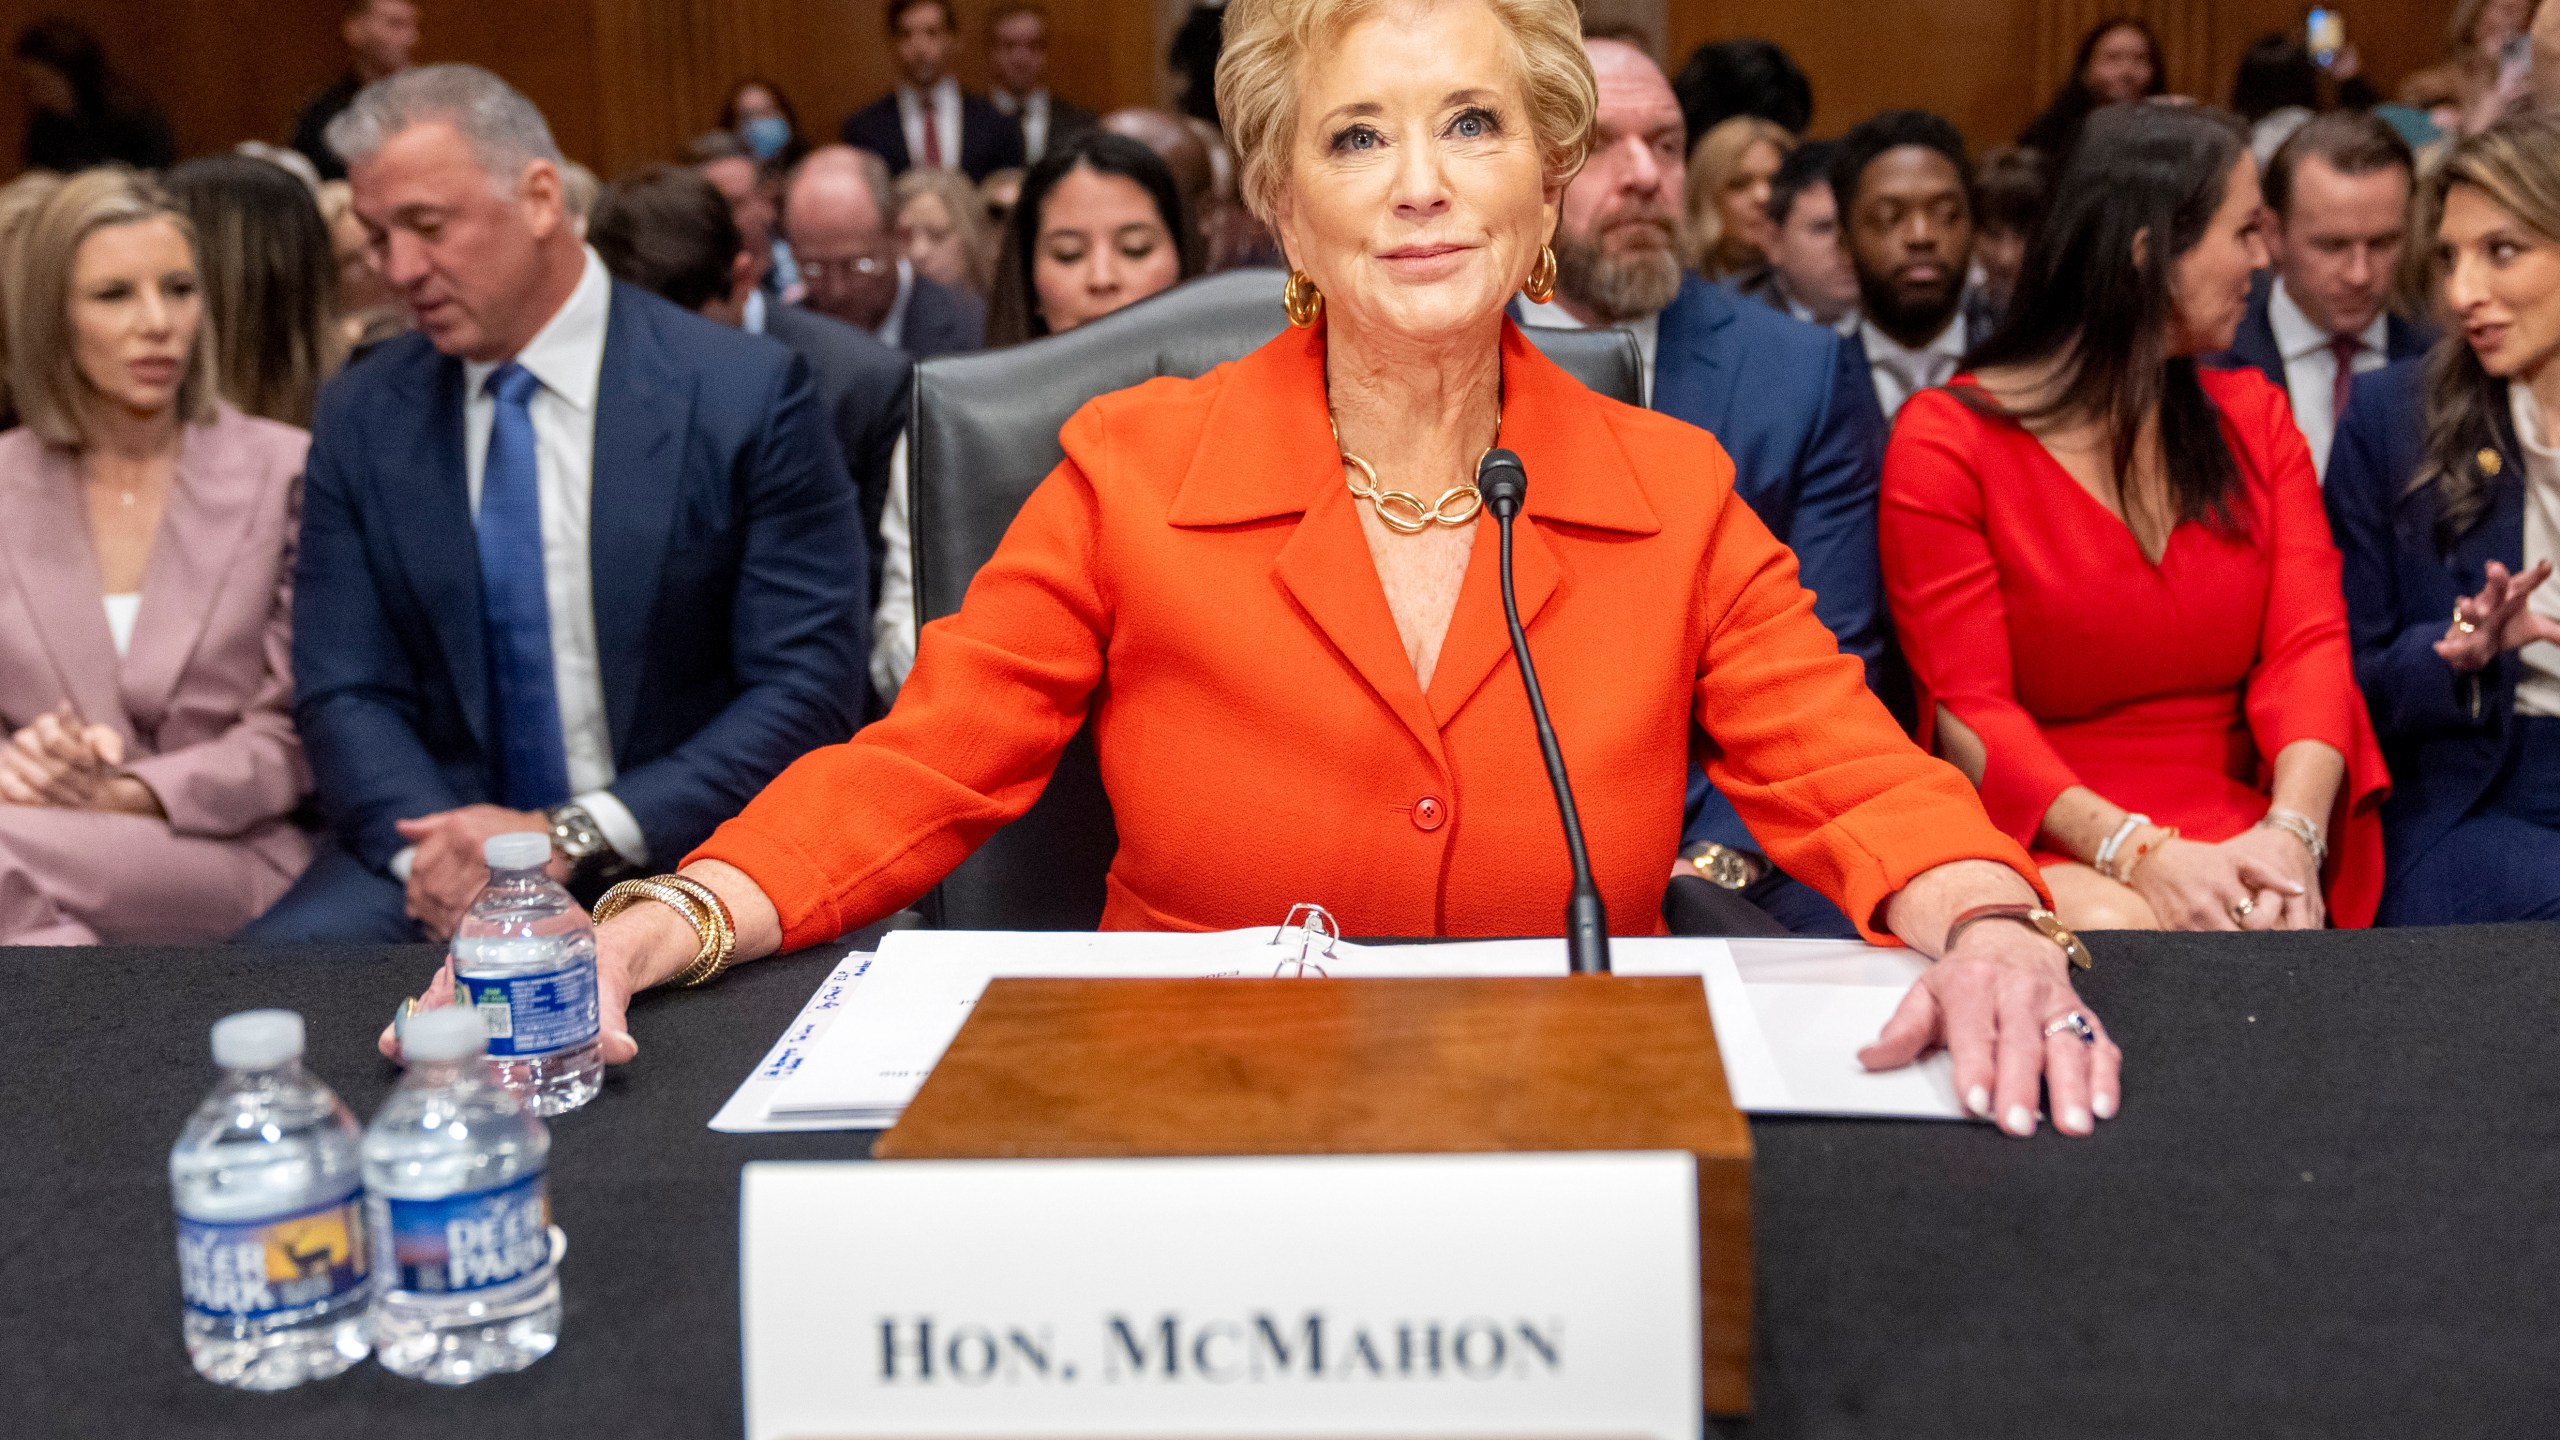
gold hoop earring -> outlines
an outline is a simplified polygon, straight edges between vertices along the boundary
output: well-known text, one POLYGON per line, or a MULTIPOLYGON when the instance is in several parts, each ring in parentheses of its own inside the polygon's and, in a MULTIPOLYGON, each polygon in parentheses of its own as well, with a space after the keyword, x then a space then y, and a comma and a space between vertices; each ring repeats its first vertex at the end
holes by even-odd
POLYGON ((1314 282, 1302 272, 1292 268, 1284 285, 1282 299, 1289 321, 1295 328, 1311 328, 1322 314, 1324 299, 1314 282))
POLYGON ((1558 272, 1557 259, 1551 246, 1543 246, 1522 289, 1522 293, 1532 302, 1543 305, 1553 300, 1558 272))

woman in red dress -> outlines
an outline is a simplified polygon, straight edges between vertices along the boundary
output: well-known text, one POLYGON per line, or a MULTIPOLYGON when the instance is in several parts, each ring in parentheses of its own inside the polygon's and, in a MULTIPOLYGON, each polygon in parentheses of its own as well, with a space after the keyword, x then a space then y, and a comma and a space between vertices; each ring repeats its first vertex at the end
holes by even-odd
POLYGON ((2382 877, 2377 809, 2388 779, 2352 674, 2339 571, 2310 457, 2281 393, 2253 371, 2199 372, 2193 357, 2227 347, 2244 311, 2251 271, 2264 263, 2256 166, 2239 134, 2207 115, 2140 104, 2100 112, 2060 183, 2005 324, 1952 387, 1917 397, 1900 416, 1884 469, 1879 541, 1892 610, 1921 692, 1924 739, 1974 777, 1994 822, 2033 849, 2065 921, 2081 928, 2267 929, 2369 924, 2382 877))

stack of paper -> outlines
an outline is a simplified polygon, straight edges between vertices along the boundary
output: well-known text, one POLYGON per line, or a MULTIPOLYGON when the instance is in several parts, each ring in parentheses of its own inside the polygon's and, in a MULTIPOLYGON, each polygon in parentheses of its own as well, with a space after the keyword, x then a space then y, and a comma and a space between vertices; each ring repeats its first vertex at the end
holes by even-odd
MULTIPOLYGON (((1260 978, 1295 974, 1296 946, 1275 949, 1270 928, 1216 934, 894 931, 873 956, 848 955, 711 1125, 732 1132, 884 1128, 895 1123, 960 1029, 989 982, 997 978, 1260 978)), ((1943 1056, 1902 1071, 1873 1076, 1857 1065, 1856 1050, 1872 1039, 1925 963, 1909 953, 1840 942, 1637 939, 1612 942, 1614 965, 1620 975, 1702 975, 1735 1103, 1746 1112, 1962 1118, 1943 1056)), ((1567 971, 1560 939, 1401 946, 1337 944, 1321 964, 1331 978, 1555 976, 1567 971)))

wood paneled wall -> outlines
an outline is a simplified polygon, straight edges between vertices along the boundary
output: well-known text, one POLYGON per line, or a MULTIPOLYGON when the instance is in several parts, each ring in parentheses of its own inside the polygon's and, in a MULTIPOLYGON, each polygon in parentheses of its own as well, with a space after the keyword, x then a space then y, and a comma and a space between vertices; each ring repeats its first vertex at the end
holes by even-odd
MULTIPOLYGON (((768 77, 793 96, 812 135, 829 135, 843 115, 887 87, 893 70, 876 0, 425 0, 425 60, 472 60, 502 72, 545 108, 566 151, 605 173, 670 154, 711 121, 729 85, 750 74, 768 77)), ((2105 14, 2141 12, 2162 29, 2176 89, 2225 99, 2237 54, 2255 35, 2299 26, 2307 6, 2294 0, 1596 0, 1641 22, 1658 6, 1667 53, 1676 62, 1705 39, 1758 34, 1787 45, 1815 80, 1818 133, 1835 133, 1879 107, 1920 104, 1948 114, 1980 145, 2008 140, 2055 89, 2081 32, 2105 14)), ((338 0, 0 0, 0 33, 47 13, 68 13, 97 27, 117 64, 152 90, 170 110, 183 151, 198 154, 253 137, 282 140, 299 105, 339 71, 338 0)), ((1053 73, 1060 90, 1099 108, 1160 101, 1164 36, 1186 0, 1053 0, 1053 73)), ((2441 50, 2444 5, 2410 0, 2342 0, 2352 36, 2384 90, 2441 50)), ((978 84, 987 0, 960 0, 965 78, 978 84)), ((12 78, 0 109, 0 157, 15 158, 23 101, 12 78)))

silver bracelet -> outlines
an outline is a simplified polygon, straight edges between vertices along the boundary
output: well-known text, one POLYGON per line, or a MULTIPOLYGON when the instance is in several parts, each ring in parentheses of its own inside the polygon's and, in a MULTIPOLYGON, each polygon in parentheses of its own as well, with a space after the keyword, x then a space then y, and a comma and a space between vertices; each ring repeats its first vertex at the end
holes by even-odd
POLYGON ((2308 817, 2289 809, 2271 808, 2257 824, 2257 828, 2270 828, 2283 831, 2300 841, 2311 854, 2316 868, 2325 865, 2327 849, 2321 828, 2308 817))
POLYGON ((2124 842, 2143 827, 2152 823, 2147 815, 2129 812, 2123 824, 2107 839, 2099 845, 2092 865, 2103 877, 2116 878, 2110 868, 2114 859, 2124 842))

